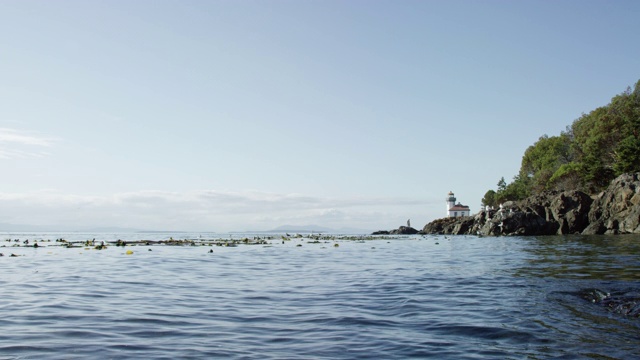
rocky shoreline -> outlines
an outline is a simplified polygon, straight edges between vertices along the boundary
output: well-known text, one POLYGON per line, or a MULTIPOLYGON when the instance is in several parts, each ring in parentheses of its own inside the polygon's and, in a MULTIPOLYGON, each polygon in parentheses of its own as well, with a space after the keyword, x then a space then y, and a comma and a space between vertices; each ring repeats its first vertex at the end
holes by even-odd
MULTIPOLYGON (((504 203, 499 209, 479 211, 475 216, 438 219, 427 224, 421 231, 405 227, 390 231, 389 234, 410 234, 413 230, 417 233, 424 234, 478 235, 482 236, 545 235, 580 234, 588 235, 597 234, 640 234, 640 172, 621 175, 612 181, 606 190, 593 197, 581 191, 555 191, 533 196, 521 201, 512 201, 504 203)), ((375 232, 381 234, 386 232, 375 232)))

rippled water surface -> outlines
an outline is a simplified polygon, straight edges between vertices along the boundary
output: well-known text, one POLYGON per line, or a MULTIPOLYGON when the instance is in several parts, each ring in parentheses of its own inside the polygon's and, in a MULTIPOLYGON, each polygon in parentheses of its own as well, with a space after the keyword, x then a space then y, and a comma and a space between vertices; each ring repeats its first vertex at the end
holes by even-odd
MULTIPOLYGON (((580 298, 578 291, 592 287, 608 291, 640 289, 640 236, 487 238, 418 236, 356 241, 343 238, 310 243, 308 239, 270 240, 268 245, 211 246, 111 246, 104 250, 52 246, 36 248, 14 247, 7 241, 0 258, 0 359, 82 358, 141 359, 212 358, 258 359, 447 358, 455 359, 640 358, 640 319, 620 315, 580 298)), ((56 235, 30 234, 31 238, 56 239, 56 235)), ((97 234, 110 241, 125 235, 97 234)), ((8 239, 27 235, 1 234, 8 239)))

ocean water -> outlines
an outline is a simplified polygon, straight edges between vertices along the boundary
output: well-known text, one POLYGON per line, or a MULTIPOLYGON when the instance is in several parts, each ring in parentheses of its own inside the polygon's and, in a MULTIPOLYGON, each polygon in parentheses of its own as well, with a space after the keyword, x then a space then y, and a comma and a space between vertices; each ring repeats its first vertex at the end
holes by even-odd
POLYGON ((197 239, 198 246, 110 246, 105 250, 81 247, 64 248, 54 241, 60 237, 70 240, 166 240, 170 234, 0 234, 0 310, 0 359, 366 359, 438 358, 442 359, 627 359, 640 357, 640 319, 619 314, 579 297, 580 290, 596 288, 611 292, 640 290, 640 236, 492 237, 454 236, 338 237, 313 243, 307 238, 294 238, 283 242, 279 235, 262 245, 208 246, 208 240, 221 237, 239 239, 245 235, 175 234, 171 237, 197 239), (24 239, 38 240, 42 247, 17 247, 24 239))

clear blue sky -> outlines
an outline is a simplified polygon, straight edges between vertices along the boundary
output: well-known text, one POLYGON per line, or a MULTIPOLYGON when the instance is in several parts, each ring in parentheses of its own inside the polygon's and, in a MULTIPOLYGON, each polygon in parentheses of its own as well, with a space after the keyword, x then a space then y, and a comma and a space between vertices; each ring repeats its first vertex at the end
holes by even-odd
POLYGON ((77 226, 117 226, 159 230, 229 231, 270 229, 284 224, 375 229, 396 228, 410 218, 415 228, 445 215, 445 195, 451 190, 476 213, 482 197, 503 176, 509 181, 518 171, 523 151, 543 134, 556 135, 582 114, 604 104, 640 79, 640 2, 636 1, 209 1, 4 1, 0 2, 0 223, 77 226))

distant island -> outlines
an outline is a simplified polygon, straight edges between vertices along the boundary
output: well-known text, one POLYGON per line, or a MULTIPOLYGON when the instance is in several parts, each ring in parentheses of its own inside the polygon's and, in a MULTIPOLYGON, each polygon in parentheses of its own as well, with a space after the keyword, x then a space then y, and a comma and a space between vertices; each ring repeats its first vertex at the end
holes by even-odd
MULTIPOLYGON (((71 233, 129 233, 133 234, 137 233, 160 234, 197 233, 200 231, 176 230, 148 230, 135 228, 108 226, 99 227, 81 226, 41 225, 16 224, 0 223, 0 232, 28 232, 45 233, 49 232, 56 233, 66 232, 71 233)), ((307 234, 311 233, 350 234, 366 234, 371 232, 371 230, 354 228, 343 227, 338 229, 315 225, 283 225, 270 230, 252 231, 231 231, 222 233, 294 233, 307 234)), ((213 233, 216 231, 207 231, 213 233)))
POLYGON ((326 233, 349 234, 365 234, 371 232, 370 230, 342 227, 344 228, 336 229, 315 225, 283 225, 271 230, 264 231, 264 232, 281 233, 326 233))
POLYGON ((7 232, 77 232, 100 233, 126 233, 149 232, 141 229, 118 227, 85 227, 81 226, 75 227, 71 226, 49 225, 38 225, 18 224, 0 223, 0 231, 7 232))

